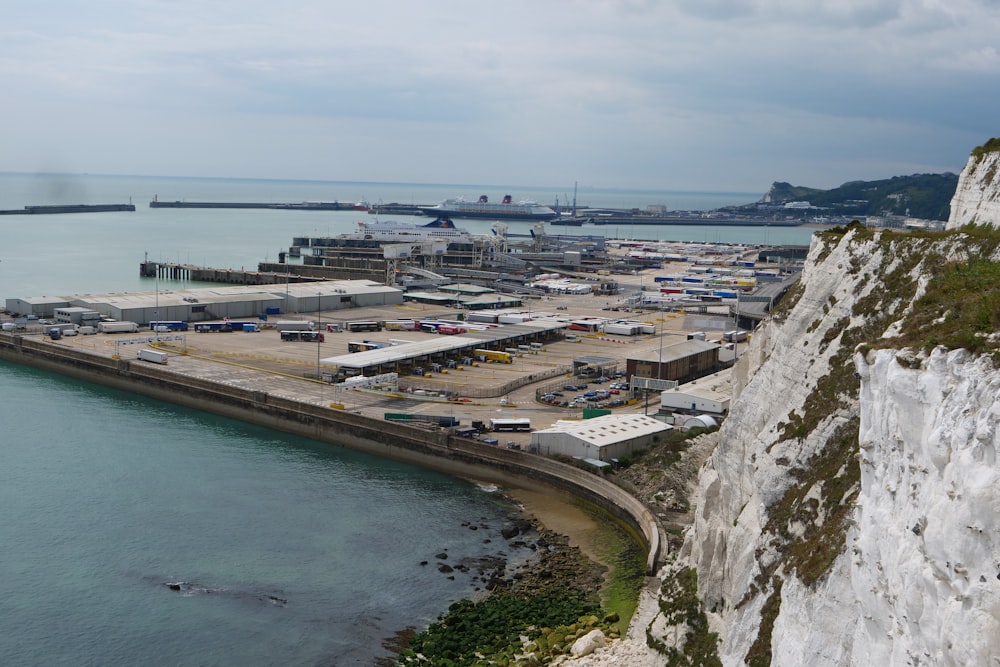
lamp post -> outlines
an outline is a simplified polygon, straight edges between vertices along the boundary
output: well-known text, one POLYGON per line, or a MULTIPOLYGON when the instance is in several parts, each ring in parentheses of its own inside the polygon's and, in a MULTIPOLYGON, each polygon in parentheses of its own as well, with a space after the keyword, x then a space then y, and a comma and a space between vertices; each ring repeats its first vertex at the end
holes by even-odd
MULTIPOLYGON (((320 371, 321 363, 321 343, 323 336, 321 322, 321 288, 318 288, 317 297, 317 335, 316 339, 317 343, 317 379, 322 380, 322 376, 320 371)), ((322 402, 322 392, 320 389, 320 402, 322 402)))

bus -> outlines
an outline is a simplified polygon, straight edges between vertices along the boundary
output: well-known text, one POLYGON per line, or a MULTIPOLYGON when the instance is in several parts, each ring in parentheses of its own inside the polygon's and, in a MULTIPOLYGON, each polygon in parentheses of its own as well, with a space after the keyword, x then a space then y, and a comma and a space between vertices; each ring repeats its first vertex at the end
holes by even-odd
POLYGON ((382 327, 380 322, 374 321, 354 321, 352 322, 347 322, 346 329, 349 332, 361 332, 380 331, 382 327))
POLYGON ((383 345, 376 343, 366 341, 362 342, 348 342, 348 352, 353 353, 382 348, 383 345))
POLYGON ((285 341, 316 342, 324 342, 325 338, 323 333, 315 331, 303 331, 294 330, 290 331, 280 331, 280 340, 285 341))
POLYGON ((490 421, 490 430, 494 432, 501 432, 505 431, 512 432, 520 432, 531 431, 531 424, 529 418, 509 418, 505 419, 499 418, 492 418, 490 421))

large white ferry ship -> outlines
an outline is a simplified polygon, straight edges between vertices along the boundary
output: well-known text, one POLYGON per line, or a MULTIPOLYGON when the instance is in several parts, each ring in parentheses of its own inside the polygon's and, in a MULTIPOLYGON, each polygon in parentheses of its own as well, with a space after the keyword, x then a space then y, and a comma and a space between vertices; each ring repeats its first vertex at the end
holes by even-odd
POLYGON ((436 239, 445 239, 452 243, 472 243, 472 236, 467 230, 455 227, 454 223, 449 219, 441 217, 425 225, 398 222, 389 220, 381 221, 358 221, 357 238, 382 242, 419 242, 436 239))
POLYGON ((557 217, 558 213, 551 208, 534 201, 526 200, 514 203, 510 194, 504 196, 500 203, 489 202, 487 195, 481 195, 477 201, 468 201, 463 198, 448 199, 434 206, 417 207, 427 215, 445 216, 459 218, 482 218, 500 220, 509 219, 546 221, 557 217))

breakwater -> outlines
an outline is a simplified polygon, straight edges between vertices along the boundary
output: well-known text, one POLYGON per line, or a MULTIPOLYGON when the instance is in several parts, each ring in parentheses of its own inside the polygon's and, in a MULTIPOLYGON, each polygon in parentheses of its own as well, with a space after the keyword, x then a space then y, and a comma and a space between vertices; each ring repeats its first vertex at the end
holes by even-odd
POLYGON ((303 402, 286 399, 269 394, 264 372, 259 390, 248 390, 187 376, 163 368, 124 359, 117 359, 68 348, 47 340, 0 333, 0 359, 18 363, 166 401, 360 451, 437 470, 461 477, 487 480, 524 488, 529 482, 563 489, 599 506, 631 526, 642 537, 647 553, 646 574, 654 575, 660 563, 665 542, 658 521, 644 505, 621 488, 591 472, 547 458, 458 438, 444 431, 429 431, 303 402))
POLYGON ((34 215, 80 213, 101 212, 116 212, 120 211, 131 212, 136 210, 134 204, 81 204, 59 205, 38 205, 26 206, 22 209, 12 209, 0 210, 0 215, 34 215))
POLYGON ((367 206, 345 202, 311 202, 289 203, 243 202, 175 201, 161 201, 154 199, 149 204, 150 208, 188 208, 211 209, 263 209, 323 211, 367 210, 367 206))

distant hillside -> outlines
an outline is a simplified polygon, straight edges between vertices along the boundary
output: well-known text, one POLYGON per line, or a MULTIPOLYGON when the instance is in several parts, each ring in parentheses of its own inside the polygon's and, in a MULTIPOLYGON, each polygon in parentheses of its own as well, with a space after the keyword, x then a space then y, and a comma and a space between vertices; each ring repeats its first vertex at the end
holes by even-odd
POLYGON ((899 215, 932 220, 948 220, 950 212, 950 202, 956 191, 959 175, 951 173, 938 174, 917 174, 909 176, 900 176, 878 181, 851 181, 829 191, 792 185, 786 182, 775 182, 767 194, 760 200, 759 205, 772 205, 781 206, 789 202, 806 201, 814 206, 829 210, 832 215, 899 215))

